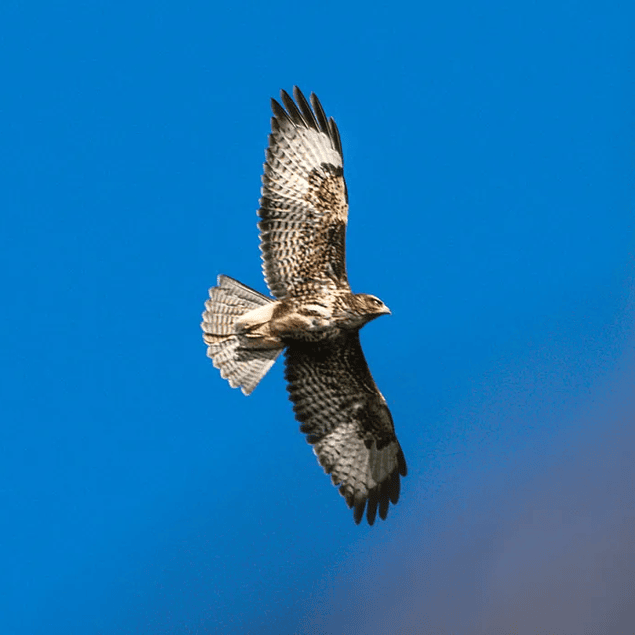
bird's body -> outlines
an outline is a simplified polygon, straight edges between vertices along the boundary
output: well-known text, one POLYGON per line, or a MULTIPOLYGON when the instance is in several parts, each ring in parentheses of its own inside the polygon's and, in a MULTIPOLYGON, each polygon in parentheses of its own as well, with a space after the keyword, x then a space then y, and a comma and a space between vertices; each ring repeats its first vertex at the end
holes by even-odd
POLYGON ((294 341, 317 342, 325 340, 335 339, 341 335, 343 331, 358 329, 367 322, 389 311, 382 302, 372 296, 361 294, 350 294, 284 299, 252 310, 240 317, 235 324, 235 333, 246 340, 244 344, 256 348, 265 346, 281 346, 294 341))
POLYGON ((259 223, 265 279, 274 298, 269 298, 228 277, 219 275, 218 286, 211 289, 202 325, 209 355, 231 385, 249 395, 284 349, 286 357, 286 379, 295 414, 324 469, 330 474, 359 522, 365 510, 369 524, 373 524, 377 510, 384 519, 390 502, 397 503, 401 476, 406 476, 406 465, 386 402, 374 383, 359 343, 359 329, 372 319, 390 312, 381 300, 371 295, 351 293, 345 265, 345 233, 348 215, 348 203, 339 133, 333 119, 327 119, 318 99, 311 94, 311 106, 296 87, 293 100, 282 90, 282 99, 286 110, 272 99, 273 116, 264 174, 259 223))

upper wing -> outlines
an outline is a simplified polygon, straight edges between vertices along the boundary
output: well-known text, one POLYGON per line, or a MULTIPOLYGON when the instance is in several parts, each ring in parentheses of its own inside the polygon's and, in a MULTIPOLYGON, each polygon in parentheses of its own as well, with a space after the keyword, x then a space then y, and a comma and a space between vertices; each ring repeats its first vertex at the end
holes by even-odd
POLYGON ((286 351, 286 379, 296 418, 302 423, 301 427, 325 471, 330 474, 335 485, 340 485, 340 492, 354 512, 355 523, 360 523, 367 502, 367 520, 372 526, 378 507, 380 517, 385 520, 390 502, 397 503, 400 490, 400 475, 405 476, 407 472, 405 459, 395 434, 392 417, 384 399, 374 383, 361 348, 358 332, 348 334, 339 340, 322 343, 290 343, 286 351))
POLYGON ((294 87, 295 103, 285 91, 281 91, 281 98, 286 110, 276 101, 272 100, 273 118, 264 168, 259 227, 265 280, 272 294, 277 298, 296 296, 338 288, 349 289, 345 265, 345 234, 348 212, 348 199, 343 173, 343 157, 338 129, 333 119, 327 119, 318 98, 311 93, 311 107, 299 89, 294 87))

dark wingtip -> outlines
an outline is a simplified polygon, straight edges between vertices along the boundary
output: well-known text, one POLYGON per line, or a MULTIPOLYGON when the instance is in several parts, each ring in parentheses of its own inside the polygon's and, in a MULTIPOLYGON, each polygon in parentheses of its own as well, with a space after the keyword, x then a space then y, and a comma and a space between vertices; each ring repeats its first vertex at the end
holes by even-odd
POLYGON ((308 101, 298 86, 293 86, 293 98, 283 89, 279 92, 282 105, 272 97, 271 105, 275 120, 288 122, 294 125, 314 129, 325 134, 329 137, 333 149, 339 153, 343 160, 342 144, 338 128, 333 118, 327 118, 321 103, 315 93, 311 93, 308 101))
POLYGON ((291 120, 288 114, 282 106, 273 98, 271 100, 271 106, 275 119, 285 121, 291 123, 291 120))
POLYGON ((334 149, 338 152, 343 160, 343 156, 341 140, 338 128, 332 116, 328 121, 329 135, 334 145, 334 149))
POLYGON ((356 503, 354 509, 354 522, 358 525, 360 524, 364 514, 364 510, 366 502, 364 499, 361 503, 356 503))
POLYGON ((299 108, 291 97, 285 90, 281 90, 281 100, 291 120, 298 126, 309 127, 308 123, 305 119, 299 108))
POLYGON ((320 131, 330 135, 330 133, 328 125, 328 121, 321 103, 315 93, 311 93, 310 97, 310 101, 318 123, 320 131))
POLYGON ((399 474, 395 473, 387 484, 387 488, 388 490, 387 494, 391 502, 395 504, 398 502, 400 494, 400 481, 399 474))
POLYGON ((375 521, 378 501, 376 494, 371 492, 368 499, 367 504, 367 513, 366 515, 369 526, 373 525, 375 521))
POLYGON ((397 458, 398 460, 398 464, 399 474, 404 477, 407 476, 407 472, 408 472, 406 463, 405 456, 400 446, 397 458))
POLYGON ((387 516, 389 507, 389 500, 388 496, 385 496, 380 499, 379 504, 379 515, 382 520, 385 520, 387 516))
POLYGON ((314 112, 300 89, 296 86, 294 86, 293 92, 295 100, 308 126, 319 132, 320 130, 319 125, 314 112))

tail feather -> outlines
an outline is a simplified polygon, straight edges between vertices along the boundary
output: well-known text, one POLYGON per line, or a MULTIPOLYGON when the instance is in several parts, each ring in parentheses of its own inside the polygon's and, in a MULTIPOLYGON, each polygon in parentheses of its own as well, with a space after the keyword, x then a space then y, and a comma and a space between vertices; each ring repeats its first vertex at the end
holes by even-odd
POLYGON ((211 346, 208 350, 208 356, 212 358, 214 366, 220 370, 222 376, 234 388, 239 386, 245 395, 249 395, 273 365, 283 349, 241 349, 237 337, 233 337, 216 346, 218 352, 211 352, 211 346))
POLYGON ((226 293, 228 297, 233 297, 242 299, 251 309, 272 302, 272 299, 228 276, 220 274, 217 280, 218 285, 217 289, 226 293))
POLYGON ((212 360, 215 367, 219 369, 223 378, 227 379, 232 387, 241 387, 244 394, 249 395, 275 362, 283 348, 259 349, 255 347, 242 348, 238 337, 234 332, 234 325, 239 318, 247 312, 272 302, 271 299, 227 276, 219 275, 218 286, 210 289, 210 299, 206 301, 202 324, 203 338, 208 347, 207 354, 212 360))

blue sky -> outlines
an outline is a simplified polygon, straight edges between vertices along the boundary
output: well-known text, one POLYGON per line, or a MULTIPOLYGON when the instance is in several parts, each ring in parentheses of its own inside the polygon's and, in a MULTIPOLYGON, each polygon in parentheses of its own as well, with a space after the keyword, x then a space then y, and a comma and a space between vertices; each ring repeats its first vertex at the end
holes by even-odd
POLYGON ((260 4, 160 3, 2 3, 3 57, 0 252, 5 307, 0 316, 3 365, 0 384, 1 630, 9 635, 371 633, 624 633, 635 621, 628 590, 635 582, 633 433, 635 364, 633 322, 634 76, 633 8, 628 3, 538 2, 519 5, 501 2, 260 4), (321 470, 294 422, 279 363, 249 398, 229 388, 206 357, 198 323, 208 288, 222 272, 263 291, 255 216, 270 115, 269 98, 294 85, 316 92, 341 129, 350 202, 347 269, 354 290, 379 295, 394 313, 363 329, 362 342, 375 379, 389 402, 409 467, 400 502, 384 522, 359 527, 321 470))

